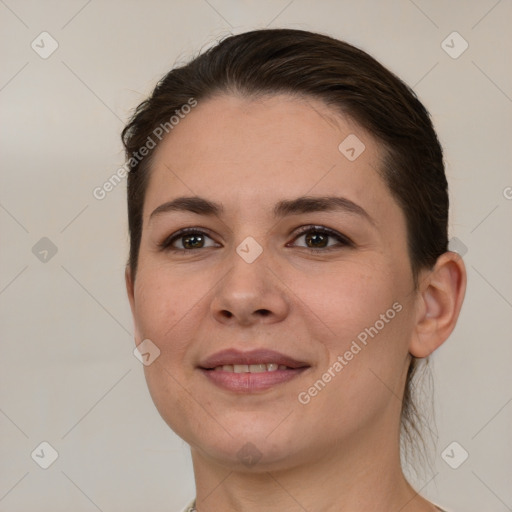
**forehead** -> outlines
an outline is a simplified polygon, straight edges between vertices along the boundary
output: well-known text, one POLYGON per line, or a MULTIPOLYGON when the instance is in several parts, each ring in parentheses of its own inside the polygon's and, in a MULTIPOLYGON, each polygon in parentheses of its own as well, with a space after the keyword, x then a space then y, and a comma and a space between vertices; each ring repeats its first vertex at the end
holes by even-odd
POLYGON ((376 170, 380 164, 381 150, 376 140, 365 130, 349 118, 336 113, 321 101, 311 98, 299 98, 286 95, 276 95, 257 98, 246 98, 230 95, 222 95, 202 101, 172 129, 155 151, 144 211, 145 218, 159 205, 175 197, 197 195, 221 202, 234 213, 267 205, 271 208, 278 200, 307 195, 329 195, 336 192, 360 204, 376 219, 382 219, 382 214, 391 212, 389 208, 396 208, 392 196, 376 170))

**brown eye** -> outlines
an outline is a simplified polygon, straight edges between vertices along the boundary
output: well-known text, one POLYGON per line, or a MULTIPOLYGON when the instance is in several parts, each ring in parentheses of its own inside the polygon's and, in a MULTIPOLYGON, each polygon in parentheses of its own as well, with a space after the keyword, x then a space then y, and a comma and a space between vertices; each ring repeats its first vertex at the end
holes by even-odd
POLYGON ((161 243, 159 245, 162 250, 173 250, 182 252, 187 251, 191 251, 197 249, 201 249, 216 246, 214 245, 205 246, 206 239, 213 240, 206 233, 200 230, 192 228, 188 228, 179 231, 167 238, 161 243), (176 241, 181 247, 175 245, 176 241))
POLYGON ((353 246, 352 241, 342 234, 324 227, 306 226, 295 240, 296 241, 303 237, 306 245, 304 248, 314 251, 323 250, 321 249, 329 250, 347 246, 353 246), (329 245, 329 239, 334 239, 338 242, 336 243, 329 245))

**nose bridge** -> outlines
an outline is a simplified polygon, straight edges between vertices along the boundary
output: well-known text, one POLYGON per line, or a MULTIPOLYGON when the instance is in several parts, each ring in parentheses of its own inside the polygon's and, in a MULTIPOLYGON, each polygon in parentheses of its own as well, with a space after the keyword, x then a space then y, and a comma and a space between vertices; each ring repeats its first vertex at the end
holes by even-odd
POLYGON ((242 323, 248 323, 262 317, 271 318, 275 320, 282 318, 286 313, 288 306, 285 294, 285 287, 280 286, 279 282, 271 268, 272 256, 269 250, 252 237, 246 237, 233 251, 229 259, 230 268, 224 278, 220 281, 212 302, 212 313, 218 320, 232 318, 242 323))
POLYGON ((252 237, 247 237, 236 247, 230 259, 231 269, 222 285, 223 291, 227 297, 231 297, 245 300, 254 304, 258 297, 260 299, 268 292, 268 282, 270 272, 268 268, 269 262, 269 251, 265 248, 252 237))

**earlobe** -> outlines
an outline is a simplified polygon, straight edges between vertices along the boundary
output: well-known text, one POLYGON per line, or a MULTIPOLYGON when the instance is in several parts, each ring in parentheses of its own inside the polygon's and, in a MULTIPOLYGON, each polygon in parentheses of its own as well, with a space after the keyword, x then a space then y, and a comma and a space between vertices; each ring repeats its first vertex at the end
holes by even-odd
POLYGON ((439 257, 433 269, 428 272, 420 283, 420 289, 418 293, 418 301, 416 324, 414 334, 410 343, 409 352, 417 358, 423 358, 428 356, 444 343, 454 329, 457 322, 465 294, 467 277, 465 266, 461 257, 456 253, 449 251, 439 257))

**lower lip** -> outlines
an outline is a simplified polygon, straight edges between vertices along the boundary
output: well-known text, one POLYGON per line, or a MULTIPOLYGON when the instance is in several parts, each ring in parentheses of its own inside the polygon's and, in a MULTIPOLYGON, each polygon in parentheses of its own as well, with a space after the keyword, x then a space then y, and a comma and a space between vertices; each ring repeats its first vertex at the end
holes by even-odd
POLYGON ((201 372, 212 382, 221 388, 236 392, 247 393, 258 391, 262 391, 273 387, 273 386, 287 382, 297 377, 305 371, 307 367, 302 368, 270 371, 255 373, 246 372, 242 373, 229 372, 221 370, 212 370, 200 369, 201 372))

